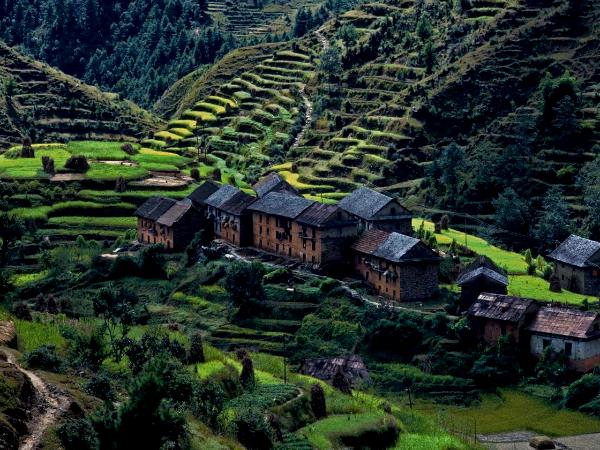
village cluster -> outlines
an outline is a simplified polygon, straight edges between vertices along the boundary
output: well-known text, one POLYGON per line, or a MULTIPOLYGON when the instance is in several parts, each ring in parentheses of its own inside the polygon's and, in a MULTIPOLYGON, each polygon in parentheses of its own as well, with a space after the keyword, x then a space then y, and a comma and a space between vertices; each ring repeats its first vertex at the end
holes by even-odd
MULTIPOLYGON (((139 242, 145 244, 161 244, 168 250, 183 250, 201 229, 211 237, 237 247, 250 247, 312 266, 336 272, 353 271, 379 295, 401 302, 421 301, 432 298, 438 292, 440 254, 421 240, 412 236, 412 214, 398 200, 366 187, 360 188, 344 198, 336 205, 323 204, 303 197, 277 173, 270 173, 253 186, 255 197, 235 187, 207 181, 181 202, 159 196, 148 199, 135 213, 138 219, 137 233, 139 242)), ((488 258, 480 257, 464 268, 457 281, 461 289, 461 310, 473 320, 479 340, 493 346, 501 336, 510 335, 522 350, 539 358, 548 347, 564 354, 573 369, 585 372, 600 364, 600 315, 594 312, 507 295, 508 279, 506 272, 488 258)), ((563 288, 593 296, 600 295, 600 243, 576 236, 571 236, 547 257, 555 264, 555 273, 563 288)))

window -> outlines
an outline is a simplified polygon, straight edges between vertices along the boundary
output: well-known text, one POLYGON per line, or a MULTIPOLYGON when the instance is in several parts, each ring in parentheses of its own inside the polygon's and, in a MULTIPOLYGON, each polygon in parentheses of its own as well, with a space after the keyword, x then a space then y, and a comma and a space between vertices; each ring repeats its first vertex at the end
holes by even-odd
POLYGON ((279 252, 279 244, 276 244, 276 252, 279 252))
POLYGON ((550 342, 551 343, 549 339, 543 339, 543 348, 545 349, 550 346, 550 342))
POLYGON ((266 233, 266 235, 269 236, 270 234, 270 230, 267 226, 266 233))
POLYGON ((262 223, 263 216, 261 215, 263 214, 259 214, 259 222, 262 223))
POLYGON ((312 243, 312 250, 315 251, 316 249, 316 243, 314 240, 312 243))
POLYGON ((572 343, 568 342, 566 342, 565 345, 565 355, 570 356, 572 355, 572 343))
POLYGON ((312 262, 314 265, 315 261, 315 256, 313 255, 311 259, 312 259, 312 262))
POLYGON ((288 256, 292 257, 290 256, 292 256, 292 251, 291 247, 289 248, 288 249, 288 256))
POLYGON ((396 215, 396 208, 394 207, 392 207, 390 211, 392 216, 395 215, 396 215))
POLYGON ((259 233, 262 234, 263 232, 263 230, 262 226, 259 226, 259 233))

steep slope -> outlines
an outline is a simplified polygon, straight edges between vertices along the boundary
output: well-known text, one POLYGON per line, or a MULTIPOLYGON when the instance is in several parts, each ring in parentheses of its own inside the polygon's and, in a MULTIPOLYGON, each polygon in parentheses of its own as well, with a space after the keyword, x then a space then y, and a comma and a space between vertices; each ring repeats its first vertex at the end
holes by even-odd
POLYGON ((66 139, 139 139, 161 124, 157 118, 130 102, 120 100, 118 96, 104 93, 42 63, 35 61, 0 42, 0 81, 4 87, 4 94, 0 100, 0 146, 18 142, 25 136, 29 135, 36 141, 54 141, 66 139))

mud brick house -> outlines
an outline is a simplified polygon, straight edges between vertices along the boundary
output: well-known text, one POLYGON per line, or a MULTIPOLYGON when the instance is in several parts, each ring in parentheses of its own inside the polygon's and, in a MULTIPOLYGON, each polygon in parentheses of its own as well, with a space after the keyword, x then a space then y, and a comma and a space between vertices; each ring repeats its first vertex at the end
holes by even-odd
POLYGON ((353 245, 355 271, 381 295, 385 296, 398 301, 414 301, 428 299, 438 291, 438 277, 440 258, 438 254, 419 239, 397 233, 390 233, 381 230, 371 229, 363 234, 353 245))
POLYGON ((292 222, 292 255, 304 263, 308 263, 320 266, 328 266, 350 260, 350 246, 357 236, 357 221, 346 212, 336 205, 328 205, 314 202, 292 222))
POLYGON ((156 244, 161 243, 157 225, 156 223, 158 219, 174 205, 175 205, 176 201, 171 199, 160 197, 152 197, 142 204, 134 213, 137 218, 137 238, 140 243, 151 244, 156 244))
POLYGON ((237 246, 245 246, 252 244, 252 226, 251 215, 246 209, 257 199, 230 185, 224 185, 205 200, 207 209, 208 219, 212 221, 215 238, 223 240, 237 246))
POLYGON ((289 257, 298 256, 299 249, 293 247, 292 225, 293 221, 312 205, 313 201, 292 194, 277 192, 270 192, 256 201, 248 208, 252 216, 252 223, 253 233, 252 244, 255 248, 289 257))
POLYGON ((461 289, 461 311, 466 311, 476 301, 480 294, 484 293, 507 294, 507 289, 509 282, 506 272, 495 264, 492 260, 485 256, 479 256, 462 270, 457 280, 457 284, 461 289))
POLYGON ((299 369, 299 373, 307 375, 331 383, 337 371, 340 369, 353 386, 358 381, 367 381, 370 377, 367 369, 361 357, 357 355, 353 355, 349 357, 319 358, 307 359, 303 361, 299 369))
POLYGON ((531 322, 539 307, 537 303, 533 300, 499 294, 483 293, 478 298, 471 306, 468 310, 467 314, 474 321, 478 337, 488 344, 495 345, 500 337, 504 335, 510 335, 514 338, 515 342, 523 344, 522 340, 523 330, 526 325, 531 322))
POLYGON ((589 371, 600 364, 600 314, 562 306, 547 305, 540 308, 527 330, 530 334, 530 351, 533 356, 539 358, 549 346, 555 353, 564 352, 570 367, 578 371, 585 372, 589 371))
POLYGON ((278 192, 287 193, 293 195, 300 196, 300 193, 292 186, 288 183, 276 172, 272 172, 262 178, 256 183, 252 187, 259 198, 264 196, 271 192, 278 192))
POLYGON ((398 200, 368 188, 363 187, 356 190, 340 201, 339 206, 357 219, 362 230, 377 229, 390 232, 395 232, 409 236, 413 235, 412 224, 412 213, 399 203, 398 200))
POLYGON ((587 295, 600 296, 600 242, 594 241, 577 236, 571 235, 552 252, 548 255, 548 259, 553 261, 555 265, 555 273, 558 277, 562 288, 587 295))

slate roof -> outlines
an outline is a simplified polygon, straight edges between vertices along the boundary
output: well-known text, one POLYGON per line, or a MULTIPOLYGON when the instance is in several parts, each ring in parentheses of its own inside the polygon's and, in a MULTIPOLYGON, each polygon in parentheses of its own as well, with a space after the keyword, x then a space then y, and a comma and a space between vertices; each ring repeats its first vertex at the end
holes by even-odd
POLYGON ((220 206, 220 209, 230 214, 237 215, 241 215, 250 205, 256 201, 256 198, 242 191, 239 191, 220 206))
POLYGON ((361 357, 357 355, 349 357, 319 358, 305 359, 300 368, 301 373, 326 381, 331 381, 339 367, 345 375, 351 383, 360 379, 365 380, 369 379, 369 373, 361 357))
POLYGON ((322 226, 328 223, 334 225, 344 222, 337 218, 337 212, 342 213, 342 209, 335 205, 331 205, 315 202, 297 217, 296 221, 299 223, 317 227, 322 226))
POLYGON ((290 194, 299 196, 299 192, 293 187, 288 183, 285 180, 282 176, 275 172, 272 172, 267 175, 263 177, 251 187, 256 192, 258 197, 262 197, 271 192, 286 192, 290 194))
POLYGON ((574 308, 554 306, 543 306, 538 311, 535 318, 527 328, 530 331, 535 333, 548 334, 581 339, 586 339, 596 337, 600 337, 600 329, 594 330, 593 324, 600 317, 597 313, 589 311, 582 311, 574 308))
POLYGON ((231 185, 225 184, 216 191, 206 199, 205 203, 210 206, 220 209, 223 204, 225 203, 241 191, 237 188, 231 185))
POLYGON ((589 265, 589 261, 600 249, 600 242, 595 241, 583 238, 575 235, 571 235, 552 252, 548 256, 548 258, 578 267, 585 267, 589 265))
POLYGON ((177 202, 162 215, 157 221, 158 224, 166 226, 171 227, 175 224, 193 207, 191 199, 184 199, 184 200, 177 202))
POLYGON ((350 214, 357 216, 365 220, 371 220, 382 209, 395 199, 368 188, 363 187, 356 190, 344 198, 339 202, 339 206, 350 214))
POLYGON ((506 295, 483 293, 478 298, 471 306, 468 311, 468 315, 477 318, 491 319, 508 322, 517 323, 522 319, 530 307, 537 303, 533 300, 510 296, 506 295))
POLYGON ((371 229, 366 232, 356 240, 352 246, 352 249, 358 252, 366 254, 371 254, 389 237, 389 233, 381 230, 375 229, 371 229))
POLYGON ((374 229, 372 229, 363 234, 355 243, 352 247, 354 250, 374 256, 388 261, 397 263, 405 260, 420 259, 440 259, 437 254, 418 239, 395 232, 390 233, 374 229), (421 247, 422 252, 418 255, 409 253, 417 247, 421 247))
POLYGON ((260 198, 249 207, 249 210, 282 217, 290 219, 294 219, 302 213, 315 202, 304 198, 285 193, 275 192, 271 192, 260 198))
POLYGON ((134 217, 135 216, 145 219, 156 221, 169 209, 177 202, 174 200, 162 197, 152 197, 145 201, 134 213, 134 217))
POLYGON ((211 180, 206 181, 189 195, 188 198, 192 200, 195 204, 204 205, 207 199, 220 188, 220 185, 215 182, 211 180))
POLYGON ((505 271, 496 265, 492 260, 485 256, 480 256, 472 262, 462 271, 457 280, 457 285, 462 286, 481 277, 489 278, 490 279, 505 286, 508 286, 509 282, 505 271))

